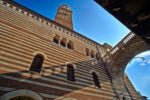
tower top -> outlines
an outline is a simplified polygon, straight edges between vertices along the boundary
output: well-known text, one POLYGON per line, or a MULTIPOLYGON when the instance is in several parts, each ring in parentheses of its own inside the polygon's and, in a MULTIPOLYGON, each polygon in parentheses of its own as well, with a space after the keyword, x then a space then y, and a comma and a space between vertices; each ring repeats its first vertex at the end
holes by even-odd
POLYGON ((71 11, 71 10, 69 6, 65 4, 62 5, 58 8, 61 8, 66 9, 71 11))
POLYGON ((58 23, 63 25, 73 30, 73 25, 72 16, 72 12, 69 6, 65 4, 62 5, 58 8, 57 13, 55 17, 55 21, 58 22, 58 23))

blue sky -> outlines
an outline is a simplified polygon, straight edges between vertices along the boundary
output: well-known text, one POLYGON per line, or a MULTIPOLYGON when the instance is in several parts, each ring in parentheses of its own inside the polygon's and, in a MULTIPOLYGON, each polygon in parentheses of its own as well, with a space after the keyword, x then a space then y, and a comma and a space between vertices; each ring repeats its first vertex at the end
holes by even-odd
POLYGON ((43 0, 15 0, 13 1, 17 1, 20 3, 36 12, 53 20, 54 18, 58 7, 63 4, 67 4, 72 9, 73 13, 73 20, 74 30, 102 44, 106 42, 107 42, 113 46, 121 40, 125 35, 129 33, 129 30, 125 27, 109 14, 102 8, 96 3, 92 0, 44 0, 44 3, 43 0))
POLYGON ((126 72, 129 78, 132 82, 137 91, 141 91, 139 92, 143 94, 142 95, 149 97, 150 100, 150 50, 148 51, 146 51, 135 56, 128 64, 125 72, 126 72), (144 59, 144 60, 140 58, 137 57, 143 57, 144 59))
MULTIPOLYGON (((106 42, 114 46, 126 35, 131 31, 128 29, 112 16, 100 6, 97 4, 92 0, 13 0, 36 12, 48 18, 53 20, 54 18, 58 7, 63 4, 67 4, 71 9, 73 12, 73 20, 74 30, 79 33, 88 37, 102 44, 106 42)), ((150 51, 147 51, 149 52, 141 55, 144 57, 146 57, 147 61, 146 59, 145 62, 140 61, 140 59, 133 59, 127 67, 126 70, 127 75, 129 75, 129 77, 132 81, 138 91, 139 91, 144 95, 149 97, 150 99, 150 77, 149 79, 150 73, 150 51)))

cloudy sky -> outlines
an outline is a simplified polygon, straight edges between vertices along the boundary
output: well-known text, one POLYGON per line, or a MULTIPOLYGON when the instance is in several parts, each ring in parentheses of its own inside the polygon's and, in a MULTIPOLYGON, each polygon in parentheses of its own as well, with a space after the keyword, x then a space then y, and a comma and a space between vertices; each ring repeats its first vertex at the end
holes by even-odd
POLYGON ((137 91, 141 91, 139 92, 146 96, 150 98, 150 50, 148 51, 146 51, 137 55, 136 56, 134 59, 132 59, 130 63, 128 63, 126 70, 126 72, 129 77, 129 78, 132 82, 137 91), (143 57, 145 59, 142 59, 143 57), (142 58, 140 58, 141 56, 142 58))
MULTIPOLYGON (((81 34, 86 36, 102 44, 106 42, 114 46, 126 35, 131 31, 128 29, 117 20, 113 17, 106 11, 92 0, 13 0, 36 12, 48 18, 53 20, 54 18, 58 7, 63 4, 67 4, 72 9, 73 13, 73 20, 74 30, 80 33, 81 34)), ((142 93, 142 95, 148 96, 150 99, 150 50, 139 55, 136 56, 139 57, 143 57, 145 58, 144 62, 141 58, 136 58, 136 57, 132 60, 131 60, 126 69, 126 72, 134 85, 135 85, 135 88, 142 93)))

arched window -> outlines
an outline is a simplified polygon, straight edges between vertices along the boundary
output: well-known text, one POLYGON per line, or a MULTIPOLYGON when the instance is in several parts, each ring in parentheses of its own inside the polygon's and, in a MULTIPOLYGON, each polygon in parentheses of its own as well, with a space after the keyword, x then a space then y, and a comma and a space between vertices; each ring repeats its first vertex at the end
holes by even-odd
POLYGON ((26 96, 17 96, 15 97, 8 100, 35 100, 33 98, 26 96))
POLYGON ((90 56, 89 49, 87 48, 84 50, 86 51, 86 55, 89 56, 90 56))
POLYGON ((101 88, 101 86, 100 86, 97 74, 94 72, 92 72, 93 80, 96 88, 101 88))
POLYGON ((43 61, 44 60, 43 56, 42 56, 38 54, 38 55, 35 56, 29 70, 32 71, 41 73, 40 72, 42 67, 43 61))
POLYGON ((68 66, 67 64, 67 80, 71 81, 75 81, 74 69, 73 65, 69 64, 68 66))
POLYGON ((66 39, 64 37, 60 42, 60 46, 65 47, 66 47, 66 39))
POLYGON ((91 52, 91 58, 95 58, 95 55, 93 49, 91 52))
POLYGON ((74 49, 74 45, 72 41, 68 40, 70 41, 67 43, 67 48, 70 49, 74 49))
POLYGON ((53 42, 55 44, 59 44, 60 36, 56 35, 55 37, 54 35, 53 42))

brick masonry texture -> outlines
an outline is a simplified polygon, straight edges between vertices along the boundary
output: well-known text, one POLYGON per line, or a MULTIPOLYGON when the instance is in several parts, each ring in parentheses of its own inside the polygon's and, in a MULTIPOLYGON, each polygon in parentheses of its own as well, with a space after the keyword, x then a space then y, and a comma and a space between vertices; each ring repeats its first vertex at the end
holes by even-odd
MULTIPOLYGON (((0 46, 0 92, 0 96, 2 97, 6 94, 8 94, 14 91, 21 90, 21 89, 33 91, 41 96, 43 100, 65 100, 65 98, 71 100, 112 100, 115 95, 114 91, 112 88, 112 84, 108 74, 103 64, 102 59, 90 58, 92 57, 87 57, 85 49, 87 48, 91 51, 94 51, 94 54, 99 53, 100 58, 104 56, 107 52, 106 47, 91 40, 84 36, 83 36, 76 32, 72 30, 71 26, 68 28, 57 23, 33 12, 21 6, 10 1, 0 1, 0 46), (41 54, 44 58, 44 60, 41 71, 40 73, 33 72, 29 71, 29 69, 36 54, 41 54), (65 38, 68 42, 70 39, 73 43, 75 49, 72 50, 53 43, 53 39, 55 35, 60 35, 60 39, 65 38), (67 80, 67 64, 74 64, 75 76, 75 82, 67 80), (94 84, 92 75, 92 71, 96 72, 98 77, 101 88, 96 88, 94 84)), ((132 84, 130 82, 127 78, 127 83, 133 88, 132 84)), ((128 99, 130 97, 127 95, 128 99)))

